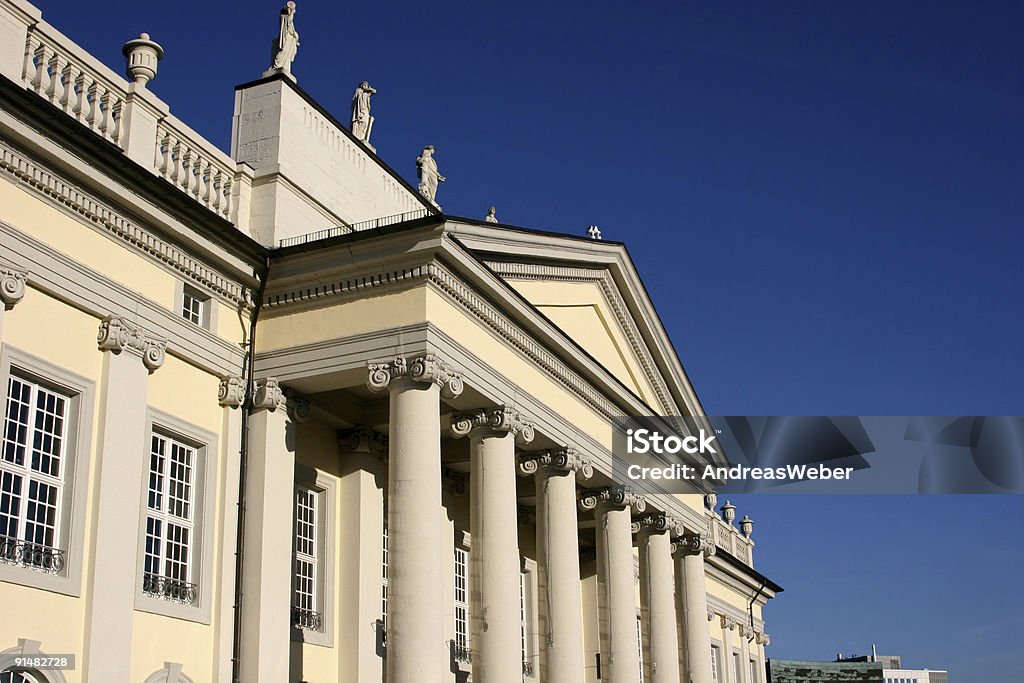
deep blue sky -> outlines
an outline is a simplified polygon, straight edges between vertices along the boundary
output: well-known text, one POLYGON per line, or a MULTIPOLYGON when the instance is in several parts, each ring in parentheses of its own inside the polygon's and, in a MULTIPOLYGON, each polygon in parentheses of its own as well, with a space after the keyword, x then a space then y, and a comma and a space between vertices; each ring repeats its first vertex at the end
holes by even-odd
MULTIPOLYGON (((733 2, 361 3, 299 1, 297 24, 302 42, 294 68, 300 85, 345 121, 354 84, 366 78, 376 88, 374 142, 382 158, 414 183, 416 154, 432 143, 446 182, 437 197, 451 214, 481 217, 492 203, 506 223, 579 234, 595 222, 609 239, 625 240, 708 412, 723 414, 1021 414, 1024 365, 1021 360, 1024 227, 1024 3, 733 2)), ((771 497, 744 500, 742 508, 759 520, 760 567, 789 589, 768 614, 776 656, 820 658, 878 643, 882 651, 904 653, 909 663, 951 668, 955 683, 979 682, 1024 671, 1020 582, 1022 497, 771 497)), ((233 85, 259 77, 266 65, 281 2, 187 3, 110 1, 104 4, 40 1, 46 19, 120 71, 120 43, 146 30, 168 51, 153 88, 186 123, 228 149, 233 85)))

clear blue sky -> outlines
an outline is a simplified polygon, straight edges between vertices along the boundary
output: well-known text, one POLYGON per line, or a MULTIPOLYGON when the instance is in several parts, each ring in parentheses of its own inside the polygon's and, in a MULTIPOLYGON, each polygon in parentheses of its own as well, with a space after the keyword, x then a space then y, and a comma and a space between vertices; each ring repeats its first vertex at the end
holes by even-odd
MULTIPOLYGON (((294 68, 300 85, 345 121, 354 85, 365 78, 375 87, 373 141, 383 159, 414 182, 414 159, 424 144, 434 144, 445 176, 438 199, 451 214, 481 217, 492 203, 505 223, 575 233, 596 222, 608 238, 626 241, 708 412, 719 414, 1022 414, 1022 255, 1024 246, 1024 3, 732 2, 360 3, 299 1, 296 22, 302 42, 294 68)), ((912 665, 949 666, 955 683, 971 683, 1024 675, 1020 587, 1022 497, 843 498, 762 496, 743 500, 741 509, 758 519, 759 566, 789 589, 768 613, 775 656, 822 658, 879 644, 882 651, 902 653, 912 665)), ((119 70, 121 42, 146 30, 168 51, 153 88, 185 122, 228 149, 233 85, 256 78, 266 69, 280 3, 93 3, 40 1, 48 20, 119 70)))

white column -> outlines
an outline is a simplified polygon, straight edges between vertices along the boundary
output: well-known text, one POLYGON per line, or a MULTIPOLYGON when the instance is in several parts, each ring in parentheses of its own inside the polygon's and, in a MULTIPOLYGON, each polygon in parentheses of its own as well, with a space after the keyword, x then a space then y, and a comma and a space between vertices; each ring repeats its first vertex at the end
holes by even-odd
POLYGON ((135 597, 142 579, 138 564, 138 541, 141 521, 144 473, 147 462, 147 377, 164 363, 166 342, 152 338, 136 326, 121 317, 104 319, 99 328, 98 345, 103 357, 96 493, 95 529, 86 592, 86 624, 83 680, 89 683, 127 683, 129 679, 128 654, 131 650, 131 634, 135 597))
POLYGON ((290 627, 294 501, 294 438, 288 439, 289 430, 286 399, 275 378, 257 379, 248 431, 249 437, 246 470, 243 565, 242 574, 240 680, 256 683, 273 683, 289 679, 290 627))
POLYGON ((524 445, 533 440, 534 428, 524 421, 517 410, 508 405, 453 415, 451 428, 453 435, 470 437, 470 493, 471 527, 470 571, 473 679, 491 683, 522 683, 520 597, 520 560, 518 544, 518 510, 516 496, 516 442, 524 445))
POLYGON ((638 531, 640 558, 640 583, 643 629, 646 640, 644 673, 646 683, 680 683, 674 591, 674 575, 670 534, 677 524, 669 517, 660 514, 646 516, 634 525, 638 531))
POLYGON ((561 683, 583 683, 585 671, 577 514, 576 473, 585 479, 593 475, 593 470, 589 459, 570 448, 527 455, 519 462, 520 474, 535 475, 537 498, 536 516, 540 637, 540 680, 561 683))
POLYGON ((2 339, 3 323, 6 311, 10 310, 23 299, 26 289, 27 274, 25 272, 4 267, 0 267, 0 301, 2 305, 0 309, 0 339, 2 339))
POLYGON ((223 486, 220 493, 222 504, 220 514, 223 521, 219 540, 220 554, 220 563, 218 572, 219 596, 215 613, 217 632, 214 651, 214 663, 215 681, 231 681, 234 636, 236 561, 239 479, 242 411, 246 390, 245 382, 239 377, 226 377, 219 382, 218 400, 223 410, 221 445, 222 461, 219 474, 223 486))
POLYGON ((681 576, 682 591, 678 595, 683 634, 686 648, 686 671, 682 680, 687 683, 712 683, 710 630, 708 624, 704 556, 713 554, 714 549, 701 534, 686 534, 676 539, 674 550, 677 560, 677 570, 681 576))
POLYGON ((447 676, 449 653, 444 637, 444 619, 442 558, 452 542, 441 534, 440 398, 442 390, 452 398, 462 392, 462 380, 432 354, 407 360, 402 356, 386 363, 370 363, 368 385, 374 391, 390 389, 388 500, 389 551, 388 556, 388 586, 387 683, 433 683, 447 676))
POLYGON ((633 563, 631 510, 642 511, 646 504, 627 487, 618 486, 586 494, 580 501, 581 508, 595 510, 596 526, 599 612, 601 624, 602 683, 637 683, 640 679, 639 643, 636 625, 636 613, 633 563))

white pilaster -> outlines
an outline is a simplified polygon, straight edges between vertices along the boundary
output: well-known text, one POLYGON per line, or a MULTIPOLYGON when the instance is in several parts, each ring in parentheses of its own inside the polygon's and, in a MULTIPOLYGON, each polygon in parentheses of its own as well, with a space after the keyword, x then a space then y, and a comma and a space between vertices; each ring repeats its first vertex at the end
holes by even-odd
POLYGON ((644 674, 646 683, 679 683, 680 677, 678 654, 676 617, 674 602, 674 584, 673 565, 670 534, 677 524, 672 519, 663 515, 649 515, 636 522, 640 553, 640 582, 643 628, 645 640, 645 659, 644 674))
POLYGON ((246 487, 241 612, 241 680, 256 683, 274 683, 289 680, 290 622, 292 564, 291 557, 294 509, 294 452, 287 434, 289 428, 286 397, 275 379, 257 379, 252 413, 249 418, 249 443, 246 467, 246 487))
POLYGON ((165 357, 166 342, 154 338, 123 318, 109 317, 100 324, 97 347, 104 352, 102 369, 96 493, 95 529, 86 592, 86 624, 83 680, 89 683, 129 683, 129 661, 126 654, 131 651, 131 635, 136 589, 142 579, 138 564, 138 543, 142 506, 142 481, 147 460, 147 375, 161 366, 165 357))
POLYGON ((518 517, 516 497, 516 441, 524 445, 533 440, 533 427, 525 422, 514 408, 506 406, 453 415, 451 430, 455 436, 469 436, 471 457, 470 494, 472 546, 470 552, 471 616, 474 678, 489 683, 522 683, 522 658, 518 648, 512 645, 520 642, 520 565, 518 543, 518 517))
POLYGON ((216 632, 214 659, 215 680, 224 683, 231 681, 234 638, 234 607, 236 580, 236 560, 239 482, 242 410, 246 391, 245 382, 239 377, 226 377, 219 382, 218 400, 223 410, 221 441, 222 464, 220 474, 222 484, 221 497, 222 503, 220 514, 222 520, 219 544, 220 552, 218 576, 219 598, 215 614, 216 632))
POLYGON ((388 556, 388 586, 387 683, 425 683, 443 680, 448 667, 449 651, 443 636, 445 607, 442 603, 442 554, 439 549, 451 546, 449 541, 441 536, 440 398, 442 391, 450 398, 462 392, 462 380, 432 354, 409 359, 400 357, 386 363, 370 363, 368 385, 374 391, 390 389, 388 510, 389 549, 388 556))
POLYGON ((686 534, 677 538, 674 548, 678 571, 681 577, 682 590, 678 596, 680 616, 686 651, 686 669, 682 679, 688 683, 712 683, 710 630, 708 624, 704 555, 714 554, 714 547, 708 543, 707 539, 698 534, 686 534))
POLYGON ((570 448, 527 455, 520 462, 520 474, 535 475, 537 498, 536 516, 540 637, 540 680, 564 683, 583 683, 585 671, 577 514, 576 507, 576 472, 585 479, 592 476, 593 470, 589 460, 570 448))
POLYGON ((580 505, 585 509, 594 509, 596 521, 598 584, 598 598, 601 627, 602 683, 633 683, 640 680, 639 642, 636 625, 636 610, 633 566, 631 510, 643 511, 645 502, 626 487, 617 486, 588 494, 581 498, 580 505))

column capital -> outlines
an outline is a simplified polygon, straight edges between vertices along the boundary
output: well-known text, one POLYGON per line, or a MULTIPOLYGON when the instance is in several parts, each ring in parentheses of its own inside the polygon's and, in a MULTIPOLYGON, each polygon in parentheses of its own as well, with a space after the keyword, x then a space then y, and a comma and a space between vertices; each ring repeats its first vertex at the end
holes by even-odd
POLYGON ((259 410, 263 409, 274 411, 279 409, 283 410, 287 410, 287 399, 282 388, 276 379, 271 377, 256 379, 253 403, 253 409, 259 410))
POLYGON ((10 310, 19 302, 23 299, 26 291, 27 272, 6 267, 0 267, 0 297, 6 310, 10 310))
POLYGON ((344 452, 369 454, 386 460, 388 455, 388 437, 366 426, 358 425, 351 428, 339 429, 336 433, 337 442, 339 449, 344 452))
POLYGON ((562 472, 580 473, 584 479, 589 479, 593 474, 593 468, 590 458, 571 447, 538 451, 521 454, 517 468, 521 477, 534 475, 543 470, 562 472))
POLYGON ((389 387, 393 380, 404 378, 419 382, 437 384, 445 398, 453 398, 461 394, 464 388, 463 378, 433 353, 411 357, 399 356, 387 361, 369 362, 367 385, 371 391, 379 392, 389 387))
POLYGON ((98 348, 102 351, 109 351, 115 354, 119 354, 126 350, 141 357, 146 368, 151 373, 163 365, 166 357, 167 340, 152 336, 138 326, 119 316, 109 316, 101 321, 97 336, 98 348))
POLYGON ((533 425, 525 420, 520 412, 512 406, 503 405, 499 406, 457 413, 451 417, 451 433, 456 437, 464 437, 479 429, 513 434, 517 442, 522 445, 530 443, 536 434, 533 425))
POLYGON ((584 511, 594 510, 600 506, 621 509, 630 507, 637 513, 643 512, 646 508, 646 500, 630 487, 621 485, 598 489, 594 489, 583 492, 579 499, 579 508, 584 511))
POLYGON ((673 554, 679 557, 690 555, 694 555, 703 554, 706 558, 715 554, 716 550, 715 546, 705 534, 689 533, 685 533, 673 538, 672 548, 673 554))
POLYGON ((303 396, 289 389, 283 390, 286 401, 286 408, 289 418, 295 423, 302 423, 307 421, 311 416, 311 406, 309 400, 303 396))
POLYGON ((634 534, 643 533, 655 534, 662 533, 681 534, 683 530, 682 524, 673 516, 661 513, 649 513, 632 521, 632 531, 634 534))
POLYGON ((223 407, 238 408, 243 404, 246 396, 246 389, 244 380, 238 376, 228 376, 220 379, 218 390, 218 403, 223 407))
POLYGON ((449 468, 443 468, 442 473, 442 486, 450 495, 458 497, 464 496, 468 493, 470 484, 468 478, 465 474, 456 471, 449 468))

